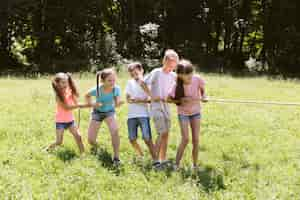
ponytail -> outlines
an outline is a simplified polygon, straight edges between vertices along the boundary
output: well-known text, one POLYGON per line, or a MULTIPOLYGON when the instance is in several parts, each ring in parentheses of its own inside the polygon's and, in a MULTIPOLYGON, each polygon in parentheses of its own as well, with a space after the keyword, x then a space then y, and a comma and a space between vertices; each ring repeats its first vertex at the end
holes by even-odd
MULTIPOLYGON (((185 75, 193 73, 194 69, 194 68, 191 62, 187 60, 179 60, 181 61, 177 64, 177 68, 176 71, 177 75, 182 74, 183 75, 185 75)), ((174 100, 176 101, 176 105, 178 106, 181 105, 181 100, 184 96, 185 97, 184 87, 184 83, 182 79, 178 76, 177 76, 177 81, 175 91, 175 95, 174 100)))
POLYGON ((175 95, 174 100, 176 101, 176 105, 178 106, 181 105, 181 102, 180 102, 183 97, 185 96, 184 91, 184 85, 183 80, 178 77, 177 76, 177 81, 175 91, 175 95))
POLYGON ((52 81, 52 87, 54 91, 56 96, 61 102, 65 103, 65 100, 63 95, 61 91, 57 86, 57 82, 59 81, 57 77, 55 77, 52 81))
POLYGON ((97 72, 96 77, 96 94, 98 98, 99 96, 100 93, 99 92, 99 79, 101 75, 101 72, 97 72))
POLYGON ((79 93, 74 81, 72 78, 71 74, 70 73, 66 73, 66 74, 68 78, 69 87, 70 87, 72 94, 73 95, 77 97, 79 97, 79 93))

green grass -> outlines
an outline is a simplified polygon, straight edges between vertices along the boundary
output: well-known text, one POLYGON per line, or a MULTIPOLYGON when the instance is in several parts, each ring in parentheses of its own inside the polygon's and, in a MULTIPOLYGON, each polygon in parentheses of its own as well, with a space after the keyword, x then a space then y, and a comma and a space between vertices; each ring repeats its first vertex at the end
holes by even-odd
MULTIPOLYGON (((177 172, 169 170, 158 172, 152 170, 150 166, 150 158, 147 151, 147 158, 145 162, 138 164, 132 164, 134 153, 127 139, 126 115, 127 111, 126 105, 118 111, 121 140, 121 158, 124 165, 119 169, 113 169, 109 162, 110 155, 112 151, 109 134, 105 126, 100 130, 98 138, 103 150, 96 155, 89 154, 89 149, 86 155, 79 156, 78 149, 69 133, 65 133, 64 146, 49 154, 43 150, 47 145, 55 139, 55 133, 53 117, 55 104, 49 78, 42 78, 37 80, 1 78, 0 84, 0 199, 158 199, 218 199, 222 200, 251 199, 269 200, 274 199, 300 199, 300 108, 259 105, 248 105, 207 103, 204 108, 201 136, 200 158, 202 169, 196 173, 191 172, 191 143, 187 149, 183 160, 184 170, 177 172)), ((299 82, 293 81, 269 80, 265 78, 236 78, 204 74, 207 84, 207 91, 209 96, 224 98, 249 99, 300 102, 300 89, 299 82)), ((168 151, 169 158, 174 158, 180 138, 180 134, 176 116, 175 109, 173 109, 173 122, 168 151)), ((89 110, 83 110, 80 129, 87 147, 86 135, 89 118, 89 110)), ((82 93, 95 84, 92 76, 80 79, 76 79, 82 93)), ((124 88, 126 77, 119 77, 119 84, 124 88)))

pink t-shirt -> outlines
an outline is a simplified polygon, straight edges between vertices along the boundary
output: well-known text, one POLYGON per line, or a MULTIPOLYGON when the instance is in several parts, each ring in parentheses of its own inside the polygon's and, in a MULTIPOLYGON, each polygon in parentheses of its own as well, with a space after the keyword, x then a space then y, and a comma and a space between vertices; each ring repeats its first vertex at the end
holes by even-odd
MULTIPOLYGON (((191 84, 185 85, 184 84, 184 89, 185 97, 190 97, 200 99, 202 97, 201 94, 201 88, 204 88, 205 82, 201 77, 197 75, 193 75, 191 84)), ((178 114, 185 115, 195 115, 193 114, 201 113, 201 106, 200 101, 194 101, 186 103, 177 106, 177 110, 178 114)), ((170 95, 171 97, 175 97, 176 84, 172 89, 170 95)))
MULTIPOLYGON (((74 117, 72 112, 71 110, 67 110, 61 106, 61 105, 57 103, 56 108, 56 114, 55 116, 56 122, 62 123, 66 123, 69 122, 74 121, 74 117)), ((70 89, 67 89, 64 95, 65 103, 69 105, 74 105, 74 99, 72 93, 70 89)))

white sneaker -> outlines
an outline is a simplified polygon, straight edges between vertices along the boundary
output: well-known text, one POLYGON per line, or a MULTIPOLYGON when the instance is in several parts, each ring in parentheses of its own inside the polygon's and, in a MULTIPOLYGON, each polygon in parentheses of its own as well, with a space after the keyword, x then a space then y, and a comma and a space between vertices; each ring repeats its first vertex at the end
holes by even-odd
POLYGON ((191 170, 194 171, 198 171, 199 170, 199 166, 197 165, 192 165, 191 170))
POLYGON ((161 164, 159 161, 153 161, 152 163, 152 167, 155 169, 159 169, 161 164))
POLYGON ((113 166, 115 167, 119 167, 121 164, 121 162, 119 158, 114 158, 113 161, 113 166))
POLYGON ((165 161, 161 161, 160 163, 162 166, 166 166, 172 163, 171 162, 170 160, 163 160, 165 161))
POLYGON ((172 165, 173 171, 178 171, 180 169, 178 165, 174 164, 173 167, 172 165))

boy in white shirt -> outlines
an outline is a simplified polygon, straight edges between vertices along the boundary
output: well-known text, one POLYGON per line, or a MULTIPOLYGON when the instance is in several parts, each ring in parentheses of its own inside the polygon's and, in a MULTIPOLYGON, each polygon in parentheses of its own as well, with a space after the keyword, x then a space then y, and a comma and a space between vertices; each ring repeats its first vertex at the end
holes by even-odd
POLYGON ((173 72, 177 65, 179 58, 178 54, 174 50, 170 49, 165 51, 165 54, 163 60, 163 67, 154 69, 149 75, 148 74, 143 82, 139 83, 144 90, 151 98, 151 114, 153 118, 155 127, 159 135, 156 141, 155 149, 161 165, 167 162, 166 158, 168 142, 168 138, 171 124, 171 118, 170 109, 168 104, 167 99, 172 88, 176 83, 176 74, 173 72))
POLYGON ((142 137, 145 143, 148 147, 152 157, 154 166, 159 165, 156 154, 153 142, 152 141, 150 121, 149 112, 149 105, 148 107, 149 100, 148 96, 145 92, 140 85, 140 80, 143 80, 143 75, 144 71, 142 65, 139 63, 132 63, 128 65, 128 71, 132 79, 128 81, 126 88, 126 97, 129 104, 128 109, 128 122, 127 120, 129 138, 130 142, 138 155, 142 157, 143 153, 140 146, 137 141, 138 126, 140 128, 142 133, 142 137))

